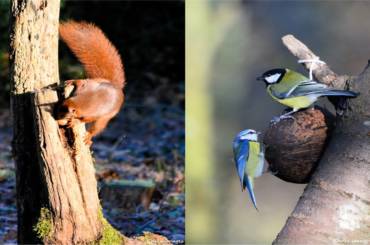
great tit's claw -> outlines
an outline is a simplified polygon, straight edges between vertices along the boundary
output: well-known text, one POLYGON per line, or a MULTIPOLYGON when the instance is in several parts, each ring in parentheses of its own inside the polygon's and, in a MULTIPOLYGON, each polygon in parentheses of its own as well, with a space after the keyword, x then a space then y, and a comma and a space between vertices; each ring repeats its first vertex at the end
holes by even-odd
POLYGON ((291 120, 295 121, 295 118, 293 116, 289 115, 282 115, 279 117, 273 117, 273 118, 270 122, 270 124, 274 125, 281 121, 281 120, 288 119, 293 119, 291 120))
POLYGON ((273 117, 271 121, 270 122, 271 125, 274 125, 278 123, 281 119, 280 117, 273 117))
POLYGON ((293 116, 289 115, 282 115, 281 117, 280 115, 280 120, 289 119, 293 119, 291 120, 295 121, 295 118, 293 116))

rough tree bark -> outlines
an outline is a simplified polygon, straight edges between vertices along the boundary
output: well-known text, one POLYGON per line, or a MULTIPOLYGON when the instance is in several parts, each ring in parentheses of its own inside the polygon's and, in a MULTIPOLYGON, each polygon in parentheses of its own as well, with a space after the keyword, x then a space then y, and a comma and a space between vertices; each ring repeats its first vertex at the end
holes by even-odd
POLYGON ((59 84, 58 61, 58 47, 59 1, 31 0, 13 0, 11 6, 11 78, 12 82, 11 97, 14 125, 13 153, 15 158, 17 178, 18 234, 18 243, 29 243, 75 244, 96 241, 102 238, 107 223, 103 220, 97 190, 93 161, 89 149, 82 143, 82 136, 84 132, 84 125, 80 125, 73 129, 72 135, 75 135, 72 143, 60 139, 64 138, 53 116, 53 108, 58 98, 56 91, 52 90, 44 90, 47 86, 59 84))
MULTIPOLYGON (((332 137, 316 170, 299 201, 282 230, 278 235, 273 244, 324 244, 360 242, 364 244, 370 243, 370 109, 370 60, 365 69, 360 75, 353 77, 336 75, 327 65, 306 63, 306 69, 311 65, 315 66, 313 74, 317 80, 336 88, 343 89, 347 87, 354 91, 362 93, 358 98, 350 100, 350 108, 343 117, 338 118, 332 137)), ((317 56, 304 45, 290 34, 282 38, 285 45, 298 59, 310 59, 317 56)))

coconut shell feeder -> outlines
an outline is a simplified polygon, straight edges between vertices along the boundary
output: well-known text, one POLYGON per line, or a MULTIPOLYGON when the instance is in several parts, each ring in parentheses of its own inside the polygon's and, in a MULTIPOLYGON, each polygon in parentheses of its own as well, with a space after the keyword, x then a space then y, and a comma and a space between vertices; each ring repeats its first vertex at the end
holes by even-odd
POLYGON ((271 124, 265 133, 263 141, 266 147, 265 157, 273 174, 281 179, 285 181, 296 183, 307 183, 315 169, 321 156, 324 151, 326 143, 330 135, 331 130, 333 127, 334 117, 331 113, 324 109, 319 107, 315 107, 300 111, 293 114, 294 119, 284 119, 275 124, 271 124))

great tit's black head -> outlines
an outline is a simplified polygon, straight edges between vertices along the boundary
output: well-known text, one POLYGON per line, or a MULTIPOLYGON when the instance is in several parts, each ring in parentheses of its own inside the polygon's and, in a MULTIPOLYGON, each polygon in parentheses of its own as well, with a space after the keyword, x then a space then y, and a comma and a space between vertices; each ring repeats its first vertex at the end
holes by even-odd
POLYGON ((267 71, 260 76, 261 77, 257 77, 257 80, 261 80, 265 82, 266 86, 270 84, 274 84, 280 82, 281 80, 284 76, 286 72, 286 69, 280 68, 275 68, 277 69, 272 69, 267 71))

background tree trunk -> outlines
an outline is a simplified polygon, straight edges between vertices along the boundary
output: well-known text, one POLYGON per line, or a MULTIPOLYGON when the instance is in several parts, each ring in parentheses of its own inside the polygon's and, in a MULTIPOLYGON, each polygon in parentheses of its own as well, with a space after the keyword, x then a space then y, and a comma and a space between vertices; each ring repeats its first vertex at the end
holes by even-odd
POLYGON ((82 136, 84 132, 84 125, 79 125, 70 132, 70 136, 77 136, 64 142, 60 139, 65 138, 58 126, 53 116, 53 108, 58 99, 56 91, 44 89, 48 86, 59 84, 58 61, 58 45, 59 1, 33 0, 29 1, 21 0, 13 0, 11 7, 11 77, 12 83, 11 96, 14 124, 14 132, 13 149, 16 163, 17 183, 18 231, 18 243, 36 243, 43 242, 57 244, 72 244, 96 241, 101 238, 105 223, 101 214, 93 163, 89 149, 82 143, 82 136))
MULTIPOLYGON (((347 81, 348 76, 339 76, 332 72, 327 65, 315 65, 314 74, 317 80, 340 89, 349 86, 351 90, 362 93, 359 97, 350 101, 351 110, 347 111, 347 115, 337 120, 337 125, 327 148, 315 172, 293 212, 288 219, 284 227, 275 240, 273 244, 322 244, 345 243, 356 243, 367 244, 370 240, 370 139, 370 89, 370 70, 368 65, 362 74, 347 81)), ((292 36, 285 36, 282 41, 294 55, 301 59, 308 59, 316 57, 307 47, 292 36)))

